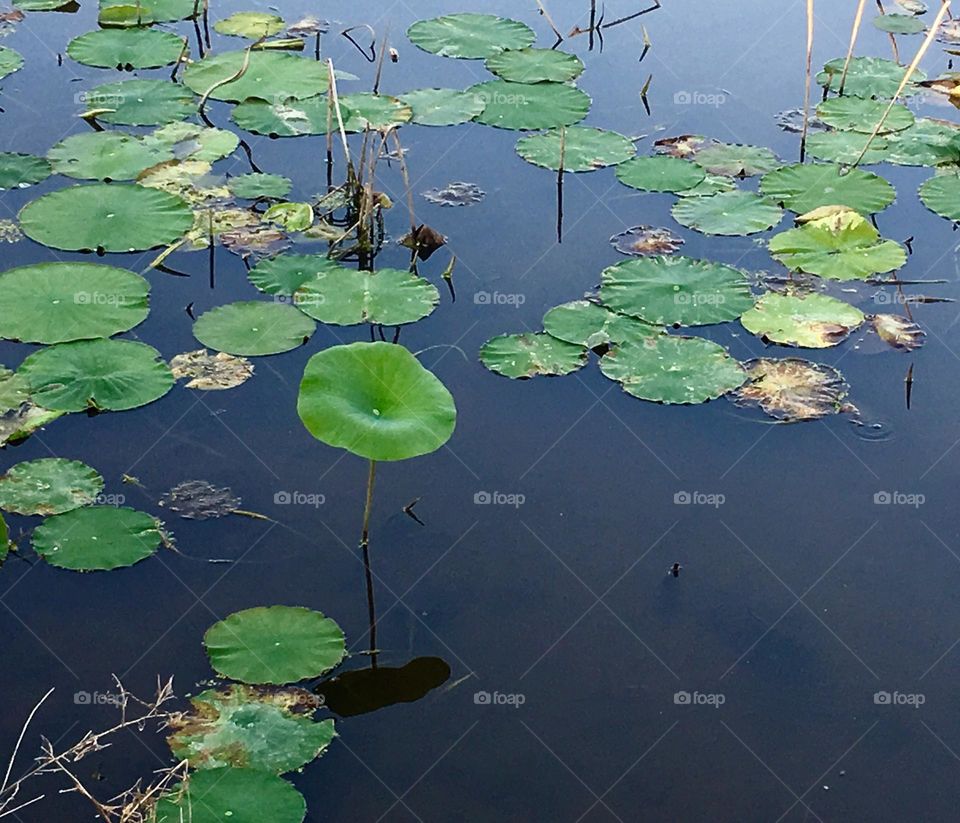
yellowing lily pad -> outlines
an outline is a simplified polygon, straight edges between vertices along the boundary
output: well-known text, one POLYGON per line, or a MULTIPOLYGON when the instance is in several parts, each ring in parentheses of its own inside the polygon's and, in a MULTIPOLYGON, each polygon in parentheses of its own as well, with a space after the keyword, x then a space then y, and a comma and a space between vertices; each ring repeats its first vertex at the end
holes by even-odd
POLYGON ((798 295, 769 292, 760 298, 756 306, 742 315, 741 322, 748 331, 770 342, 807 348, 826 348, 837 345, 864 322, 864 315, 859 309, 835 298, 817 293, 798 295))
POLYGON ((733 393, 733 400, 740 406, 759 406, 767 415, 784 422, 796 422, 820 419, 840 412, 849 389, 840 372, 829 366, 795 358, 776 359, 761 358, 747 361, 743 365, 749 380, 733 393))

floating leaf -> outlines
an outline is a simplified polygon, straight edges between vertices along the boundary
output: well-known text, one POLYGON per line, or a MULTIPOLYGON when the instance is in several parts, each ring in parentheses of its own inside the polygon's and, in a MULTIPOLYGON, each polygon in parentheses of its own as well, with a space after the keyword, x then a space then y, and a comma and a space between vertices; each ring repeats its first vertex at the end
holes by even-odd
POLYGON ((50 193, 31 202, 21 210, 19 217, 24 233, 37 242, 57 249, 80 251, 130 252, 168 245, 181 237, 193 225, 193 213, 182 199, 166 192, 136 185, 97 184, 76 186, 50 193))
POLYGON ((0 46, 0 79, 1 79, 17 71, 22 67, 24 62, 23 58, 19 53, 12 49, 4 46, 0 46))
POLYGON ((240 385, 253 375, 254 366, 248 359, 219 352, 213 355, 203 349, 176 355, 170 362, 171 371, 176 380, 187 378, 186 388, 201 390, 226 390, 240 385))
POLYGON ((940 42, 955 46, 960 44, 960 22, 953 19, 946 19, 940 25, 936 39, 940 42))
POLYGON ((231 178, 228 183, 228 188, 234 196, 244 199, 273 198, 282 198, 288 195, 292 187, 292 181, 288 178, 280 175, 259 173, 250 173, 231 178))
POLYGON ((343 96, 340 103, 348 109, 349 117, 345 127, 348 131, 363 131, 367 129, 381 130, 409 122, 413 115, 411 107, 395 97, 370 93, 359 93, 343 96))
POLYGON ((249 608, 234 613, 209 628, 204 635, 204 643, 212 668, 225 677, 245 683, 282 685, 320 676, 340 663, 345 654, 344 634, 339 625, 319 612, 304 607, 277 606, 249 608))
POLYGON ((43 458, 19 463, 10 468, 0 479, 0 509, 23 515, 57 515, 93 503, 104 487, 103 477, 93 468, 79 461, 56 458, 43 458))
POLYGON ((191 205, 211 207, 195 213, 194 227, 188 234, 192 246, 206 248, 211 213, 214 221, 214 233, 218 234, 237 221, 239 215, 243 214, 242 224, 259 224, 259 216, 242 209, 228 209, 214 205, 229 200, 233 197, 222 179, 210 175, 211 163, 200 160, 172 160, 146 170, 139 175, 136 182, 141 186, 158 189, 175 195, 191 205), (202 234, 202 242, 196 236, 202 234))
MULTIPOLYGON (((832 163, 839 163, 850 165, 858 161, 863 150, 867 144, 868 136, 857 132, 837 131, 808 134, 807 151, 814 158, 832 163)), ((885 137, 877 137, 873 139, 861 163, 871 165, 888 162, 892 139, 898 135, 892 134, 885 137)))
POLYGON ((529 47, 535 41, 535 34, 529 27, 517 21, 486 14, 462 13, 418 21, 408 29, 407 36, 414 44, 425 51, 442 56, 472 59, 487 58, 506 50, 517 50, 529 47))
POLYGON ((73 0, 13 0, 13 5, 18 9, 25 11, 34 11, 38 12, 47 11, 56 11, 64 8, 70 5, 73 0))
POLYGON ((826 348, 839 344, 855 329, 863 323, 864 315, 860 310, 840 300, 817 293, 797 295, 768 292, 761 297, 756 306, 742 315, 741 322, 748 331, 771 342, 808 348, 826 348))
POLYGON ((561 166, 561 147, 563 169, 567 172, 587 172, 628 161, 635 156, 635 147, 629 139, 615 132, 586 127, 574 126, 522 137, 517 144, 517 152, 525 160, 535 165, 558 172, 561 166))
POLYGON ((894 189, 887 181, 875 174, 857 169, 843 170, 838 166, 826 164, 796 164, 771 172, 763 177, 760 184, 761 191, 772 200, 799 214, 803 214, 823 206, 845 206, 866 215, 881 211, 891 204, 895 198, 894 189))
POLYGON ((713 195, 736 190, 736 185, 732 177, 720 175, 707 174, 702 182, 691 188, 677 192, 678 197, 683 198, 709 197, 713 195))
POLYGON ((71 40, 67 47, 67 53, 74 60, 84 65, 103 68, 128 70, 158 68, 176 63, 184 52, 186 42, 178 35, 149 28, 131 28, 127 29, 102 29, 85 33, 71 40))
POLYGON ((925 332, 914 322, 908 318, 896 315, 886 314, 877 314, 869 318, 872 325, 880 338, 894 348, 908 351, 912 351, 923 346, 925 342, 925 332))
POLYGON ((101 26, 141 27, 160 22, 173 22, 193 17, 203 6, 195 0, 149 0, 149 5, 139 0, 100 0, 100 10, 99 21, 101 26))
POLYGON ((926 26, 924 22, 909 14, 882 14, 873 18, 873 22, 877 29, 893 34, 906 35, 922 33, 926 30, 926 26))
POLYGON ((6 560, 10 547, 9 534, 7 524, 1 515, 0 518, 0 566, 6 560))
POLYGON ((289 232, 305 231, 312 225, 314 216, 310 203, 294 202, 282 202, 270 206, 263 214, 263 220, 277 224, 289 232))
MULTIPOLYGON (((844 86, 844 93, 855 97, 889 99, 894 97, 900 84, 907 73, 907 69, 893 61, 874 57, 853 57, 850 62, 844 86)), ((841 57, 828 62, 816 78, 817 82, 829 90, 838 93, 844 69, 845 58, 841 57)), ((918 68, 911 76, 910 80, 901 94, 907 96, 917 92, 916 84, 927 77, 918 68)))
POLYGON ((682 225, 708 235, 744 236, 770 229, 779 223, 783 215, 782 210, 768 199, 747 191, 729 191, 710 196, 681 198, 672 209, 673 218, 682 225))
POLYGON ((717 140, 700 135, 692 135, 689 134, 666 138, 660 138, 653 143, 654 149, 658 154, 663 154, 682 159, 693 159, 702 150, 708 147, 719 145, 717 140))
POLYGON ((487 70, 504 80, 517 83, 530 84, 545 82, 558 82, 563 83, 575 80, 585 70, 582 61, 575 55, 552 49, 528 48, 502 51, 488 58, 485 63, 487 70))
POLYGON ((212 163, 233 153, 239 145, 239 139, 231 130, 203 127, 190 123, 177 122, 168 124, 157 129, 143 138, 147 143, 156 143, 167 148, 173 157, 179 160, 188 159, 212 163))
POLYGON ((616 172, 617 178, 626 185, 641 190, 656 192, 677 192, 692 188, 702 182, 705 177, 705 170, 699 166, 672 156, 650 156, 634 158, 618 166, 616 172))
MULTIPOLYGON (((338 122, 335 114, 331 112, 326 94, 297 100, 290 99, 268 102, 263 100, 249 99, 234 107, 231 118, 242 128, 253 133, 267 135, 271 137, 291 137, 303 135, 318 135, 327 133, 328 117, 334 131, 338 131, 338 122)), ((341 114, 346 132, 362 130, 362 126, 354 128, 355 123, 351 121, 351 114, 341 101, 341 114)))
POLYGON ((429 126, 445 126, 466 123, 482 113, 486 102, 481 98, 468 92, 453 89, 431 88, 407 92, 399 97, 400 102, 411 109, 413 123, 429 126))
POLYGON ((0 242, 4 243, 13 244, 18 242, 23 239, 23 234, 20 230, 18 224, 12 220, 4 220, 0 219, 0 242))
POLYGON ((640 340, 663 333, 663 327, 651 325, 632 317, 616 313, 592 301, 580 300, 558 306, 548 311, 543 318, 544 329, 550 336, 575 345, 589 348, 640 340))
POLYGON ((889 162, 900 165, 915 166, 934 166, 942 164, 960 164, 960 125, 948 121, 926 118, 920 118, 911 128, 887 136, 885 158, 889 162))
POLYGON ((768 172, 781 167, 783 163, 772 151, 766 148, 744 145, 723 143, 707 146, 696 153, 695 162, 712 174, 740 177, 749 177, 768 172))
POLYGON ((210 98, 223 101, 239 102, 252 98, 270 101, 311 97, 328 86, 328 70, 324 63, 299 57, 289 53, 272 51, 254 51, 247 54, 246 50, 224 52, 209 56, 188 66, 183 72, 183 83, 199 95, 209 94, 210 98), (239 74, 247 55, 249 59, 246 71, 238 79, 229 80, 239 74))
POLYGON ((284 27, 284 21, 279 16, 263 12, 247 12, 238 12, 216 22, 213 27, 218 33, 229 36, 236 36, 254 40, 269 37, 282 31, 284 27))
POLYGON ((163 539, 157 520, 148 514, 125 507, 103 506, 91 506, 77 509, 48 518, 33 531, 32 542, 34 550, 50 564, 59 568, 77 571, 109 570, 133 565, 153 554, 159 547, 163 539))
POLYGON ((804 129, 804 121, 806 118, 808 135, 826 129, 826 125, 813 114, 808 114, 805 119, 803 109, 790 109, 779 112, 776 117, 776 123, 784 132, 800 134, 804 129))
POLYGON ((24 188, 45 180, 51 173, 51 167, 45 159, 28 154, 3 152, 0 155, 0 190, 16 188, 24 188))
POLYGON ((719 263, 680 256, 672 257, 664 256, 626 260, 603 270, 600 301, 609 308, 656 325, 706 325, 734 320, 755 303, 748 280, 742 271, 719 263))
POLYGON ((29 401, 29 387, 24 377, 0 365, 0 416, 12 410, 17 408, 29 401))
POLYGON ((241 301, 216 307, 200 316, 194 325, 193 332, 195 337, 208 348, 236 355, 251 356, 261 356, 282 353, 303 345, 315 332, 315 323, 291 305, 257 301, 241 301))
POLYGON ((760 358, 743 362, 749 381, 733 393, 733 400, 740 406, 756 405, 773 418, 786 422, 796 422, 813 420, 840 413, 849 388, 839 371, 831 367, 797 358, 774 359, 760 358))
POLYGON ((291 296, 305 283, 318 277, 323 273, 342 269, 341 264, 322 255, 307 255, 283 254, 260 261, 248 274, 251 283, 259 290, 268 294, 291 296))
POLYGON ((205 691, 191 699, 192 711, 176 717, 169 725, 173 732, 167 739, 176 760, 187 760, 192 769, 209 769, 225 766, 254 768, 279 774, 299 769, 319 756, 330 744, 336 735, 333 719, 315 723, 311 716, 321 701, 309 691, 295 688, 273 689, 232 684, 221 689, 205 691))
POLYGON ((83 133, 71 136, 53 146, 47 155, 54 172, 77 179, 107 181, 114 180, 132 180, 149 167, 173 159, 172 152, 155 142, 148 142, 137 137, 116 132, 101 131, 83 133))
POLYGON ((573 125, 583 119, 589 111, 591 100, 582 90, 563 83, 540 83, 531 85, 495 80, 473 86, 468 92, 477 96, 485 102, 485 110, 475 119, 480 123, 504 129, 519 130, 532 130, 547 129, 573 125))
POLYGON ((657 228, 646 226, 635 226, 610 238, 611 243, 617 251, 627 255, 642 256, 664 255, 675 252, 682 246, 684 241, 665 228, 657 228))
POLYGON ((304 425, 314 437, 331 446, 344 448, 356 455, 378 461, 396 461, 431 453, 448 441, 455 427, 456 409, 452 396, 440 380, 423 366, 407 349, 395 344, 376 342, 334 346, 315 355, 308 361, 300 387, 297 410, 304 425))
POLYGON ((480 350, 480 359, 484 366, 495 373, 514 379, 523 379, 541 375, 565 375, 581 369, 587 362, 587 349, 583 346, 565 342, 545 333, 529 333, 497 336, 487 341, 480 350))
POLYGON ((167 81, 148 79, 133 79, 115 83, 103 84, 81 95, 83 104, 97 110, 96 119, 116 125, 151 126, 162 125, 182 120, 196 113, 197 105, 193 95, 181 85, 167 81))
MULTIPOLYGON (((884 101, 848 96, 826 99, 817 108, 817 115, 822 121, 835 128, 868 134, 872 133, 888 108, 888 103, 884 101)), ((885 134, 902 131, 915 123, 915 115, 905 106, 896 103, 890 110, 878 134, 885 134)))
POLYGON ((438 205, 447 207, 468 206, 482 201, 485 194, 479 187, 472 183, 460 182, 452 182, 442 189, 436 188, 423 192, 423 197, 430 202, 438 205))
POLYGON ((119 411, 139 407, 157 400, 169 391, 174 381, 169 369, 154 348, 139 342, 123 340, 90 340, 58 344, 33 353, 24 360, 19 370, 30 386, 32 400, 52 411, 78 412, 90 409, 119 411))
POLYGON ((203 770, 192 774, 187 784, 175 787, 156 804, 155 823, 266 823, 303 823, 306 813, 305 799, 291 784, 272 773, 260 770, 223 767, 203 770))
POLYGON ((218 518, 233 513, 241 504, 241 499, 235 496, 229 488, 218 488, 206 481, 192 480, 179 483, 164 494, 158 502, 160 506, 164 507, 186 519, 202 520, 218 518))
POLYGON ((739 387, 747 377, 743 369, 722 346, 702 338, 662 335, 637 343, 626 343, 605 354, 600 361, 601 372, 610 379, 620 383, 625 392, 640 399, 667 404, 699 404, 719 397, 739 387))
POLYGON ((894 0, 902 9, 910 14, 917 15, 921 15, 927 12, 927 5, 921 0, 894 0))
POLYGON ((920 186, 919 195, 923 203, 932 211, 941 216, 954 221, 960 220, 960 176, 955 171, 935 176, 927 180, 920 186))

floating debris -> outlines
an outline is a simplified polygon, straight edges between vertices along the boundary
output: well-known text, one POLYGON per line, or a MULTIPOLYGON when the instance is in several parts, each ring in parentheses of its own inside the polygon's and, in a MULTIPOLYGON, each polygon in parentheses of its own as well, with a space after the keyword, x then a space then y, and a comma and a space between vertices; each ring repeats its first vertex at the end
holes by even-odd
POLYGON ((473 183, 463 182, 452 182, 443 188, 436 188, 425 191, 422 195, 429 202, 445 207, 467 206, 481 202, 485 196, 485 192, 473 183))

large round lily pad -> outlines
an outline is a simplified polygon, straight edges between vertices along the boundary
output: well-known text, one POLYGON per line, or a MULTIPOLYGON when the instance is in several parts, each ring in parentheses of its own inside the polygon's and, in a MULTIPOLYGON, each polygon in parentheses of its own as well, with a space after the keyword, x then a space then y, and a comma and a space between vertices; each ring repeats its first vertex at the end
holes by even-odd
POLYGON ((57 249, 79 251, 127 252, 145 250, 175 242, 192 227, 194 220, 193 212, 180 197, 160 190, 134 185, 97 184, 70 187, 43 196, 26 205, 18 215, 24 234, 37 242, 57 249))
POLYGON ((472 120, 482 112, 485 106, 485 100, 467 91, 442 88, 427 88, 407 92, 399 97, 400 101, 411 109, 413 123, 429 126, 444 126, 461 124, 472 120))
POLYGON ((260 770, 224 767, 216 769, 202 770, 191 775, 188 785, 175 787, 157 803, 155 823, 272 823, 303 823, 306 813, 306 803, 301 794, 288 782, 272 773, 260 770))
POLYGON ((524 49, 503 51, 488 58, 485 63, 487 70, 504 80, 511 82, 529 84, 544 82, 568 82, 576 79, 585 70, 582 61, 575 55, 552 49, 528 48, 524 49))
POLYGON ((702 197, 686 197, 679 200, 672 209, 673 218, 682 225, 708 235, 744 236, 767 230, 777 225, 783 217, 783 211, 769 199, 748 191, 735 190, 702 197))
POLYGON ((960 221, 960 175, 954 172, 938 175, 927 180, 920 186, 919 193, 920 199, 930 210, 941 216, 954 221, 960 221))
POLYGON ((769 292, 760 298, 755 307, 742 315, 741 322, 748 331, 768 341, 785 345, 813 348, 825 348, 837 345, 864 322, 864 315, 859 309, 833 297, 817 293, 798 295, 769 292))
POLYGON ((89 108, 97 111, 97 119, 116 125, 147 126, 162 125, 186 119, 196 112, 196 102, 193 95, 181 85, 167 81, 150 79, 132 79, 115 83, 103 84, 82 95, 84 104, 89 108))
POLYGON ((831 367, 797 358, 774 359, 760 358, 743 362, 749 380, 732 394, 732 398, 738 406, 759 406, 765 413, 778 420, 789 422, 813 420, 839 413, 849 389, 840 372, 831 367))
POLYGON ((166 149, 178 160, 187 160, 212 163, 233 153, 239 145, 239 138, 231 130, 203 127, 192 123, 176 122, 162 126, 143 138, 145 142, 162 146, 166 149))
POLYGON ((954 122, 928 118, 920 118, 908 129, 887 136, 885 157, 889 162, 900 165, 917 166, 935 166, 943 164, 960 164, 960 126, 954 122))
POLYGON ((506 50, 517 50, 529 47, 535 41, 535 33, 527 26, 517 21, 486 14, 460 13, 416 22, 407 30, 407 36, 415 45, 428 52, 442 56, 473 59, 487 58, 506 50))
POLYGON ((51 515, 60 514, 93 503, 104 487, 104 480, 96 470, 82 462, 60 458, 43 458, 15 464, 0 479, 0 509, 23 515, 51 515))
MULTIPOLYGON (((331 116, 327 95, 317 95, 301 99, 283 99, 276 101, 249 99, 234 107, 231 116, 238 126, 253 133, 267 135, 273 137, 292 137, 304 135, 327 134, 328 117, 335 133, 339 127, 335 113, 331 116)), ((351 131, 351 112, 341 103, 341 114, 345 130, 351 131)))
POLYGON ((43 263, 12 269, 0 275, 0 337, 27 342, 50 344, 91 338, 106 337, 131 329, 147 317, 149 284, 143 277, 126 270, 104 265, 81 263, 43 263))
POLYGON ((318 353, 308 361, 300 386, 297 411, 305 426, 314 437, 331 446, 344 448, 356 455, 378 461, 396 461, 430 453, 441 447, 452 435, 457 420, 454 399, 440 380, 423 366, 407 349, 395 344, 376 342, 334 346, 318 353))
POLYGON ((247 273, 250 281, 257 289, 268 294, 291 296, 308 281, 315 278, 321 273, 342 268, 341 264, 323 255, 281 254, 261 261, 247 273))
POLYGON ((640 340, 663 333, 663 327, 648 324, 636 318, 614 312, 607 308, 587 300, 580 300, 554 307, 545 314, 543 320, 544 329, 550 336, 575 345, 589 348, 640 340))
MULTIPOLYGON (((899 65, 895 61, 873 57, 854 57, 850 62, 844 86, 844 93, 855 97, 889 99, 893 97, 907 72, 907 68, 899 65)), ((839 92, 845 60, 841 57, 828 62, 816 78, 819 84, 832 91, 839 92)), ((917 83, 926 79, 924 73, 917 68, 901 95, 906 96, 917 92, 917 83)))
POLYGON ((578 88, 562 83, 540 83, 531 85, 495 80, 473 86, 467 92, 475 95, 485 103, 484 111, 476 118, 477 122, 500 128, 516 130, 539 130, 573 125, 583 119, 589 111, 591 101, 588 95, 578 88))
MULTIPOLYGON (((888 108, 888 103, 884 101, 848 96, 826 99, 817 108, 816 112, 819 119, 828 125, 839 129, 871 134, 888 108)), ((910 127, 916 122, 912 112, 905 106, 898 104, 892 107, 883 124, 879 134, 884 134, 901 131, 910 127)))
POLYGON ((24 62, 23 58, 17 51, 5 46, 0 46, 0 79, 1 79, 17 71, 22 67, 24 62))
POLYGON ((657 325, 706 325, 734 320, 753 305, 754 300, 747 277, 740 270, 719 263, 680 256, 660 256, 626 260, 603 270, 600 297, 602 303, 612 309, 657 325))
POLYGON ((178 35, 149 28, 129 28, 125 29, 101 29, 85 33, 73 39, 67 46, 67 53, 74 60, 86 66, 129 70, 156 68, 176 63, 185 49, 185 40, 178 35))
POLYGON ((645 191, 660 192, 677 192, 692 188, 704 180, 706 173, 703 168, 691 162, 667 155, 637 157, 619 165, 616 172, 618 179, 628 186, 645 191))
MULTIPOLYGON (((413 115, 411 107, 395 97, 370 93, 357 93, 343 96, 340 100, 342 106, 345 106, 349 116, 344 125, 346 131, 363 131, 367 129, 379 130, 397 126, 410 121, 413 115)), ((334 116, 334 127, 337 128, 337 122, 334 116)))
POLYGON ((517 152, 525 160, 535 165, 558 172, 562 166, 566 172, 587 172, 628 161, 635 156, 635 147, 628 138, 617 133, 588 127, 572 126, 523 137, 517 143, 517 152))
POLYGON ((272 101, 311 97, 325 90, 329 81, 327 68, 324 63, 305 59, 289 53, 273 51, 250 51, 248 67, 243 75, 222 85, 218 84, 237 75, 243 66, 246 52, 242 50, 224 52, 209 56, 187 67, 183 74, 183 83, 199 95, 204 95, 212 88, 210 99, 238 102, 251 98, 272 101))
POLYGON ((749 177, 768 172, 780 167, 784 163, 768 148, 745 145, 720 143, 706 146, 695 154, 694 162, 712 174, 740 177, 749 177))
POLYGON ((19 370, 30 386, 32 399, 45 408, 56 411, 77 412, 88 410, 125 410, 139 407, 157 400, 169 391, 174 382, 171 372, 153 347, 136 341, 100 339, 63 343, 35 352, 25 359, 19 370))
POLYGON ((132 180, 147 168, 173 159, 173 153, 161 144, 118 132, 100 131, 73 135, 56 144, 49 150, 47 157, 56 173, 78 179, 108 181, 113 180, 132 180))
POLYGON ((243 356, 261 356, 282 353, 303 345, 315 331, 315 323, 291 305, 258 301, 241 301, 214 308, 200 316, 194 325, 194 336, 204 345, 215 350, 243 356))
POLYGON ((887 181, 875 174, 858 169, 844 170, 833 164, 796 164, 769 173, 762 178, 760 186, 762 192, 772 200, 799 214, 803 214, 823 206, 845 206, 866 215, 881 211, 891 204, 895 198, 894 189, 887 181))
POLYGON ((741 366, 722 346, 702 338, 663 335, 638 343, 627 343, 611 350, 600 361, 600 369, 605 376, 620 383, 625 392, 640 399, 667 404, 699 404, 719 397, 739 387, 746 380, 746 374, 741 366))
POLYGON ((319 612, 304 607, 277 606, 246 609, 232 614, 209 628, 204 635, 204 644, 213 669, 225 677, 245 683, 282 685, 320 676, 340 663, 345 654, 344 634, 336 622, 319 612))
POLYGON ((192 711, 175 718, 168 726, 173 732, 167 739, 175 758, 188 761, 192 769, 208 769, 226 766, 258 769, 279 774, 299 769, 320 755, 330 744, 336 735, 333 719, 316 722, 311 717, 321 701, 312 693, 298 688, 276 689, 233 684, 220 689, 205 691, 191 699, 192 711))
POLYGON ((571 344, 546 333, 503 334, 488 340, 482 347, 479 354, 481 362, 489 370, 512 379, 525 379, 540 375, 555 376, 569 374, 582 368, 588 361, 588 349, 583 345, 571 344))
POLYGON ((103 506, 92 506, 76 509, 46 519, 32 534, 33 549, 50 564, 61 568, 79 571, 107 570, 130 566, 152 555, 159 547, 163 539, 157 520, 148 514, 125 507, 103 506))
POLYGON ((294 293, 294 303, 301 311, 321 322, 339 325, 353 325, 364 323, 396 326, 412 323, 431 314, 439 303, 439 292, 432 283, 407 271, 385 268, 373 273, 351 270, 341 266, 324 268, 318 271, 294 293))
POLYGON ((839 163, 850 165, 859 161, 861 165, 872 165, 888 162, 891 148, 891 142, 897 135, 878 136, 871 141, 866 153, 861 160, 860 156, 867 144, 869 136, 858 132, 846 131, 821 131, 808 134, 807 151, 810 157, 830 163, 839 163))
POLYGON ((51 166, 45 159, 24 153, 0 152, 0 190, 16 188, 24 188, 45 180, 51 173, 51 166))

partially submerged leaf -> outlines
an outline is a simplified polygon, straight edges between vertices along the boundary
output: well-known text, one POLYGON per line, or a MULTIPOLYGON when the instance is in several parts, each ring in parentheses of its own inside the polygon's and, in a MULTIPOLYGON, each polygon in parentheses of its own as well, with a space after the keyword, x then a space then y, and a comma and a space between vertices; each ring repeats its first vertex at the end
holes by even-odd
POLYGON ((768 415, 784 422, 796 422, 820 419, 840 412, 849 389, 840 372, 829 366, 795 358, 776 359, 760 358, 743 363, 749 380, 732 394, 732 399, 740 406, 758 406, 768 415))
POLYGON ((205 480, 192 480, 179 483, 166 492, 157 503, 186 519, 204 520, 222 517, 232 513, 241 505, 241 499, 235 496, 228 487, 216 487, 205 480))
POLYGON ((254 366, 249 360, 222 352, 210 354, 205 348, 177 355, 170 361, 171 372, 176 380, 187 378, 186 388, 201 390, 224 390, 239 386, 251 377, 254 371, 254 366))
POLYGON ((635 226, 610 238, 610 242, 617 251, 627 255, 642 256, 647 256, 671 254, 676 251, 682 246, 684 241, 665 228, 658 228, 647 226, 635 226))
POLYGON ((754 307, 742 315, 741 322, 748 331, 770 342, 807 348, 825 348, 837 345, 864 322, 864 315, 860 310, 840 300, 817 293, 797 295, 768 292, 762 296, 754 307))
POLYGON ((450 182, 443 188, 435 188, 423 192, 423 197, 430 202, 437 205, 450 207, 467 206, 481 202, 486 193, 475 184, 464 182, 450 182))
POLYGON ((927 28, 924 22, 918 19, 912 14, 882 14, 873 18, 873 22, 876 27, 881 30, 892 34, 907 35, 923 33, 927 28))
POLYGON ((45 180, 51 173, 51 166, 45 159, 28 154, 8 152, 0 152, 0 190, 27 187, 45 180))
POLYGON ((288 178, 281 175, 258 173, 250 173, 230 178, 228 188, 234 196, 244 199, 273 198, 281 198, 288 195, 292 187, 292 181, 288 178))
POLYGON ((23 515, 51 515, 60 514, 93 503, 104 487, 103 477, 93 468, 79 461, 60 458, 43 458, 15 464, 0 479, 0 509, 23 515))
POLYGON ((908 318, 890 314, 877 314, 869 318, 874 329, 880 338, 894 348, 907 351, 912 351, 923 346, 925 342, 925 332, 914 322, 908 318))
POLYGON ((587 361, 587 350, 585 346, 572 344, 558 339, 547 333, 530 333, 497 336, 487 341, 480 350, 480 359, 484 366, 495 373, 514 379, 523 379, 541 375, 555 376, 569 374, 583 367, 587 361))

